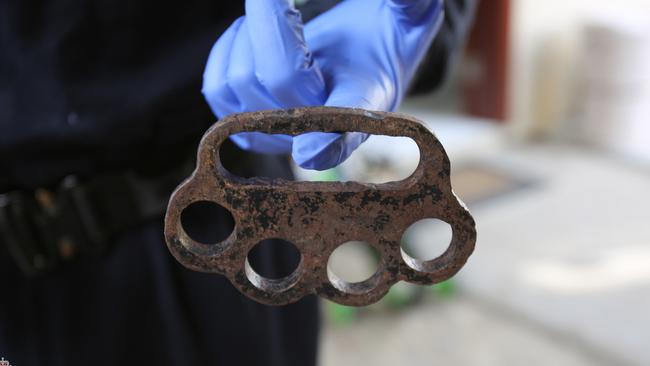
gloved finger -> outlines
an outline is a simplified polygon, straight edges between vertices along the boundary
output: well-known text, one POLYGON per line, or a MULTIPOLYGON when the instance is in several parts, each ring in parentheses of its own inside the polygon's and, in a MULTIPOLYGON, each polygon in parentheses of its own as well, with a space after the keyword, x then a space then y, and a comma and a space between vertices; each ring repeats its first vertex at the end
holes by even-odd
POLYGON ((358 132, 342 133, 324 133, 317 132, 294 136, 293 141, 292 156, 296 164, 306 169, 324 170, 332 168, 338 165, 347 159, 358 146, 368 138, 367 134, 358 132))
POLYGON ((228 85, 227 76, 228 65, 230 64, 230 56, 234 41, 244 19, 243 16, 234 22, 220 37, 213 47, 208 58, 203 76, 202 92, 211 109, 216 116, 221 119, 230 114, 237 113, 240 111, 240 104, 237 98, 228 85))
POLYGON ((255 66, 248 28, 246 25, 251 19, 246 19, 235 37, 230 56, 231 61, 228 66, 227 75, 228 83, 232 91, 240 102, 243 111, 250 112, 267 109, 277 109, 282 107, 268 92, 261 84, 255 74, 255 66))
MULTIPOLYGON (((293 138, 292 156, 295 162, 300 166, 307 169, 325 170, 333 167, 345 161, 359 145, 367 139, 368 134, 355 132, 341 134, 335 133, 320 133, 316 132, 300 135, 293 138)), ((396 92, 394 84, 389 80, 382 82, 378 80, 371 80, 347 73, 340 70, 336 75, 333 75, 332 83, 335 85, 325 104, 327 106, 361 108, 371 110, 392 110, 393 106, 388 101, 395 98, 390 97, 396 92)))
MULTIPOLYGON (((398 20, 395 25, 401 30, 395 34, 400 37, 395 44, 394 50, 397 59, 405 60, 409 60, 410 65, 419 65, 429 49, 444 20, 444 4, 443 0, 387 0, 389 5, 392 9, 393 16, 398 20)), ((404 74, 400 75, 406 80, 411 80, 417 69, 416 67, 412 67, 403 69, 404 74)))
POLYGON ((247 22, 257 75, 261 83, 285 108, 290 107, 316 105, 323 105, 325 98, 325 84, 320 69, 309 51, 304 39, 302 19, 299 12, 290 5, 288 0, 246 0, 245 6, 247 22))
MULTIPOLYGON (((254 62, 247 25, 248 20, 244 20, 244 24, 240 28, 235 37, 230 57, 231 61, 227 71, 227 79, 232 91, 240 102, 242 111, 250 112, 267 109, 282 108, 259 82, 255 74, 254 62)), ((291 154, 292 142, 292 137, 287 135, 272 135, 259 132, 249 132, 232 135, 231 140, 241 148, 248 151, 270 154, 291 154)))
POLYGON ((391 100, 395 100, 399 93, 398 86, 389 76, 379 72, 366 75, 362 75, 344 71, 339 71, 334 75, 332 75, 332 82, 333 88, 325 104, 327 106, 342 107, 359 108, 370 110, 381 110, 392 111, 397 107, 398 103, 390 103, 391 100))

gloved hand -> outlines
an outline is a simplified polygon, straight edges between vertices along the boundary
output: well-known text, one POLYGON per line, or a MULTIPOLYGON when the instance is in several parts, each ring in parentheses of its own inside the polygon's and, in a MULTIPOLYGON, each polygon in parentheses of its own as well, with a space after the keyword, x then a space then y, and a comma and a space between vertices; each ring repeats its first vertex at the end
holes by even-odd
MULTIPOLYGON (((396 109, 405 93, 411 79, 440 26, 443 16, 443 0, 346 0, 303 26, 300 14, 285 0, 245 0, 246 15, 236 20, 215 44, 210 54, 204 74, 203 94, 214 112, 220 119, 232 113, 319 105, 362 108, 370 110, 392 111, 396 109)), ((252 132, 233 135, 232 140, 243 149, 266 153, 291 153, 296 163, 307 169, 328 169, 344 161, 368 136, 362 133, 309 133, 293 137, 252 132)))

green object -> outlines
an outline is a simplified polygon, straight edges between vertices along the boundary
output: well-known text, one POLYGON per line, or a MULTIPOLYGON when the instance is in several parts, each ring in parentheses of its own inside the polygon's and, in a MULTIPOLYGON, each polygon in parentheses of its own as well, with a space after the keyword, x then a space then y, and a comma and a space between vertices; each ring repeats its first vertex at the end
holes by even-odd
POLYGON ((401 309, 417 302, 420 297, 420 293, 421 289, 419 286, 401 282, 391 287, 384 300, 388 305, 390 307, 394 309, 401 309))
POLYGON ((432 286, 433 289, 435 294, 441 297, 446 298, 452 297, 456 292, 456 287, 455 282, 451 279, 444 281, 432 286))
POLYGON ((354 307, 344 306, 330 301, 326 301, 326 312, 329 319, 333 325, 338 326, 345 326, 350 324, 357 318, 358 309, 354 307))
POLYGON ((318 172, 314 174, 312 179, 316 181, 337 181, 341 178, 339 173, 336 168, 326 170, 322 171, 318 171, 318 172))

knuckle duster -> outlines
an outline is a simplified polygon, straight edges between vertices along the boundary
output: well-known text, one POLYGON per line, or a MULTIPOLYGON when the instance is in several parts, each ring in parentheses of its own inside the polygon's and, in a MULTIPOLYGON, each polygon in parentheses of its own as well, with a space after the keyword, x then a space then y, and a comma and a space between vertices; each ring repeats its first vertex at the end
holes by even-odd
POLYGON ((258 302, 277 305, 292 303, 309 294, 315 294, 345 305, 368 305, 381 299, 392 285, 402 280, 418 284, 434 284, 447 279, 460 270, 474 250, 476 231, 473 218, 451 189, 449 160, 442 146, 433 134, 419 121, 400 115, 351 109, 319 107, 240 114, 224 120, 205 135, 199 147, 197 170, 172 194, 165 221, 165 237, 169 249, 179 262, 191 269, 225 275, 239 291, 258 302), (330 130, 351 131, 411 137, 421 149, 421 161, 416 171, 403 181, 371 186, 353 182, 272 182, 239 178, 221 174, 223 168, 213 155, 228 136, 243 131, 263 131, 271 133, 291 134, 330 130), (192 203, 200 200, 214 202, 231 212, 236 222, 232 234, 224 241, 210 245, 195 242, 184 233, 180 219, 181 212, 192 203), (380 255, 380 266, 373 276, 363 282, 349 283, 327 272, 328 258, 341 243, 360 239, 372 244, 380 255), (412 224, 424 218, 439 218, 452 226, 452 241, 446 252, 432 261, 419 261, 401 252, 400 238, 412 224), (268 279, 255 272, 246 261, 248 253, 258 242, 270 238, 282 238, 294 244, 301 254, 301 262, 293 273, 281 279, 268 279))

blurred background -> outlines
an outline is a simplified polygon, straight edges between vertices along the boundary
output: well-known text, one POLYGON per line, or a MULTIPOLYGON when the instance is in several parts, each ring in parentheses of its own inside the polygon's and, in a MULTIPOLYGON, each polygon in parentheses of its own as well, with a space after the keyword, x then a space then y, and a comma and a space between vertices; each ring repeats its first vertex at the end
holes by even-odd
MULTIPOLYGON (((477 221, 478 239, 474 255, 455 278, 428 289, 400 283, 379 303, 367 308, 351 308, 323 302, 325 330, 322 336, 321 365, 627 365, 650 365, 650 3, 646 0, 621 0, 614 2, 579 0, 484 0, 479 7, 477 20, 463 55, 443 91, 406 100, 401 111, 421 118, 443 143, 452 161, 452 179, 456 193, 465 201, 477 221)), ((351 159, 335 170, 318 173, 297 171, 303 179, 383 182, 405 178, 416 168, 420 152, 410 139, 373 136, 351 159)), ((444 251, 451 237, 448 225, 433 219, 414 224, 403 237, 403 249, 411 256, 430 260, 444 251)), ((373 274, 378 260, 364 243, 348 243, 333 254, 329 269, 347 281, 361 281, 373 274)))

